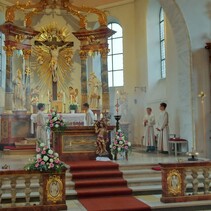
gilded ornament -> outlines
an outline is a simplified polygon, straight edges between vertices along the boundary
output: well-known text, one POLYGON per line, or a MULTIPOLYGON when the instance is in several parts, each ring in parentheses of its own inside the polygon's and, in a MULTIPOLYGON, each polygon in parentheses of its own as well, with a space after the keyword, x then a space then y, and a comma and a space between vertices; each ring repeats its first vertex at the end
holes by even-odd
POLYGON ((3 47, 3 48, 5 51, 7 56, 12 56, 13 55, 13 51, 17 48, 16 47, 8 45, 6 46, 3 47))
POLYGON ((179 195, 182 193, 182 181, 181 174, 178 170, 172 169, 174 170, 169 171, 167 175, 167 182, 168 192, 169 194, 173 194, 174 196, 179 195))
POLYGON ((79 52, 81 60, 86 60, 88 56, 88 53, 90 53, 86 50, 80 50, 80 52, 79 52))
POLYGON ((15 17, 14 11, 16 6, 12 6, 12 7, 7 8, 5 16, 7 17, 5 17, 6 21, 7 22, 12 22, 13 24, 15 17))
POLYGON ((24 59, 27 60, 28 60, 30 55, 31 55, 31 49, 23 49, 22 52, 23 50, 24 59))
POLYGON ((29 75, 30 77, 31 71, 29 67, 26 67, 25 72, 25 73, 28 77, 29 75))
POLYGON ((54 175, 52 177, 51 175, 47 181, 46 189, 47 193, 47 201, 51 201, 51 202, 55 203, 59 201, 62 201, 63 191, 63 184, 61 179, 60 176, 54 175))

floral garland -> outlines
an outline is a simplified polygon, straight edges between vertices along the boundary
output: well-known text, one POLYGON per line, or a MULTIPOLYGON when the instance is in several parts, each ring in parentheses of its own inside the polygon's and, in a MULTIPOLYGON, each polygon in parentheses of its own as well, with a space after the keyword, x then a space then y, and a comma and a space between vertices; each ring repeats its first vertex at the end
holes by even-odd
POLYGON ((128 152, 132 150, 131 142, 129 142, 126 138, 124 134, 121 130, 120 128, 116 133, 115 136, 115 138, 112 144, 110 145, 111 153, 115 155, 115 154, 119 153, 121 154, 125 152, 128 152))
POLYGON ((62 118, 62 115, 57 113, 57 111, 51 110, 51 112, 52 113, 48 114, 48 118, 49 118, 47 122, 47 127, 51 128, 49 129, 57 130, 61 130, 65 128, 65 124, 62 118))
POLYGON ((24 168, 25 168, 25 170, 35 171, 48 172, 61 172, 61 171, 66 169, 65 165, 64 163, 60 161, 58 153, 54 152, 54 151, 46 146, 45 145, 44 143, 40 143, 36 150, 37 154, 33 159, 31 163, 27 164, 24 168))

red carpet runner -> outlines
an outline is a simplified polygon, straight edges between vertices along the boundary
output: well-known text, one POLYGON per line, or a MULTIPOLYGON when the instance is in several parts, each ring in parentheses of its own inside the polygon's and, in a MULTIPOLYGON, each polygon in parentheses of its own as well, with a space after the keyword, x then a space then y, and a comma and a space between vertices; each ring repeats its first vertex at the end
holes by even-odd
POLYGON ((132 190, 127 187, 127 181, 124 180, 122 176, 122 172, 119 171, 119 165, 112 162, 94 161, 82 161, 80 162, 69 162, 71 174, 72 174, 72 179, 75 183, 75 189, 77 193, 79 200, 88 211, 151 211, 150 207, 132 196, 132 190))

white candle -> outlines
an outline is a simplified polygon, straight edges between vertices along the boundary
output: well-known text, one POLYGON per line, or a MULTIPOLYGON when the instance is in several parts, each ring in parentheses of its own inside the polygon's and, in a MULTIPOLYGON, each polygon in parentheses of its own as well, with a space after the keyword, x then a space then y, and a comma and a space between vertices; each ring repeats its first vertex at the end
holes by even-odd
POLYGON ((97 119, 97 113, 95 113, 94 118, 96 121, 97 119))
POLYGON ((101 120, 103 118, 103 114, 101 112, 100 117, 101 120))
POLYGON ((119 91, 117 89, 116 96, 118 100, 119 98, 119 91))

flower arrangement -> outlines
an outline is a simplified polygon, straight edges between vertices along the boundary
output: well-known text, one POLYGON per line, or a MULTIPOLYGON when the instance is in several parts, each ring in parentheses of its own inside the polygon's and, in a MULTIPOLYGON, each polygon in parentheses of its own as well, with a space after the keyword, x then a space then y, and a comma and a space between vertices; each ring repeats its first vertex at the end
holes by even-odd
POLYGON ((62 118, 62 115, 57 113, 57 111, 51 110, 51 112, 52 113, 48 114, 48 118, 49 118, 47 122, 47 127, 49 127, 51 129, 57 130, 61 130, 65 128, 65 124, 62 118))
POLYGON ((61 171, 66 169, 65 165, 64 163, 60 161, 58 153, 55 152, 51 149, 46 146, 45 145, 44 143, 40 143, 37 148, 36 150, 37 154, 33 159, 31 163, 27 164, 24 168, 25 168, 25 170, 35 171, 48 172, 61 172, 61 171))
POLYGON ((118 153, 123 154, 124 152, 128 152, 132 150, 131 142, 129 142, 126 138, 124 134, 121 130, 120 128, 116 133, 115 136, 115 138, 113 142, 110 146, 111 152, 112 154, 117 155, 118 153))
POLYGON ((71 103, 69 107, 70 110, 77 110, 78 106, 78 104, 76 103, 71 103))

